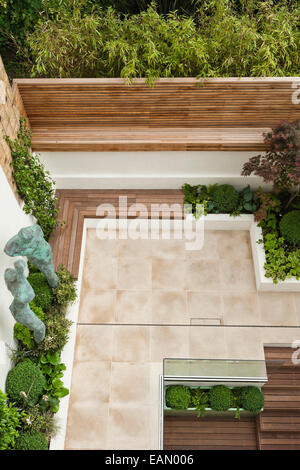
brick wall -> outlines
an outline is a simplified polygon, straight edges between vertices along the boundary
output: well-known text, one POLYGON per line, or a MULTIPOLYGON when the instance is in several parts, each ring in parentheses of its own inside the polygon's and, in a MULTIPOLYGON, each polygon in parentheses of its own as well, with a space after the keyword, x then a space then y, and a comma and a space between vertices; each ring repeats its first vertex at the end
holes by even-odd
POLYGON ((6 104, 0 104, 0 164, 3 169, 9 183, 19 203, 22 203, 17 193, 14 179, 12 175, 11 160, 11 155, 9 147, 4 138, 5 135, 9 135, 13 139, 15 138, 18 130, 20 116, 27 118, 26 112, 23 104, 22 99, 16 86, 11 87, 2 61, 1 56, 0 57, 0 78, 4 83, 6 91, 6 104))

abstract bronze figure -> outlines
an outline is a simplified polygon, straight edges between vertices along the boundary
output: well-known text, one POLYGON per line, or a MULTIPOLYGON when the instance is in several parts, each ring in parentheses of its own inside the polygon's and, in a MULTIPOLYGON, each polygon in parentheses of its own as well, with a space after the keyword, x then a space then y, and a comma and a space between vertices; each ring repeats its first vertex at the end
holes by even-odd
POLYGON ((43 342, 45 335, 45 324, 34 314, 30 308, 29 303, 34 299, 35 295, 33 290, 26 278, 24 273, 26 266, 24 259, 19 259, 14 263, 15 269, 12 268, 6 269, 4 276, 6 285, 9 290, 15 298, 9 308, 13 316, 17 322, 27 327, 34 332, 34 340, 38 343, 43 342))
POLYGON ((8 241, 4 249, 5 253, 10 256, 26 256, 30 262, 40 270, 46 277, 49 284, 52 288, 56 288, 58 283, 58 278, 55 272, 53 262, 52 250, 49 244, 44 238, 41 227, 37 224, 23 228, 13 237, 8 241))

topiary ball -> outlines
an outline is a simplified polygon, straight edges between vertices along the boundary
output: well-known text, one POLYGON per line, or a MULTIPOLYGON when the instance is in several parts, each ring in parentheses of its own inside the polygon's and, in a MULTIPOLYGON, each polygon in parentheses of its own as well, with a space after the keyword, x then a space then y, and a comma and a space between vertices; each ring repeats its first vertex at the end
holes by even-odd
POLYGON ((224 184, 225 185, 220 185, 216 187, 212 194, 212 200, 214 203, 215 207, 219 212, 224 213, 231 213, 237 208, 239 200, 239 193, 234 187, 230 185, 224 184))
POLYGON ((244 388, 241 395, 241 403, 243 408, 248 411, 253 412, 258 412, 263 408, 264 404, 264 397, 260 389, 256 387, 250 386, 246 387, 244 387, 244 388))
POLYGON ((52 289, 49 285, 45 276, 41 273, 33 273, 28 276, 27 280, 31 285, 34 291, 35 295, 34 302, 36 306, 41 308, 43 311, 47 311, 50 307, 53 300, 53 293, 52 289))
POLYGON ((187 386, 179 385, 172 385, 167 388, 166 395, 166 405, 171 408, 176 409, 186 409, 189 407, 191 400, 191 394, 190 390, 187 386))
POLYGON ((14 448, 14 450, 48 450, 48 444, 46 439, 42 433, 38 432, 25 432, 17 439, 14 448))
POLYGON ((282 218, 279 225, 280 230, 281 234, 286 241, 287 242, 293 245, 300 245, 300 210, 293 210, 293 211, 286 213, 282 218))
POLYGON ((220 411, 225 411, 229 409, 232 405, 233 403, 233 397, 231 389, 225 386, 221 385, 217 385, 212 387, 209 393, 209 397, 210 405, 213 410, 220 411))
POLYGON ((45 379, 40 367, 28 359, 27 359, 19 363, 8 372, 6 383, 6 393, 10 399, 18 404, 24 404, 30 406, 34 406, 38 401, 41 395, 45 385, 45 379))

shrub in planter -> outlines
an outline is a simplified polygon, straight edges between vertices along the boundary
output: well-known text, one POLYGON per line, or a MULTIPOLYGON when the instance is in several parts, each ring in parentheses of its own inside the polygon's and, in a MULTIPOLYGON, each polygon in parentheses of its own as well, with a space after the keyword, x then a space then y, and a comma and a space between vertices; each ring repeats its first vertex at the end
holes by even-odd
POLYGON ((166 405, 171 408, 176 409, 186 409, 189 407, 191 400, 191 393, 189 387, 181 385, 172 385, 167 388, 166 395, 166 405))
POLYGON ((24 418, 24 412, 20 413, 17 408, 12 405, 8 403, 6 394, 4 394, 0 389, 0 450, 6 450, 14 447, 15 440, 19 435, 17 430, 20 426, 20 421, 23 416, 24 418))
POLYGON ((213 387, 212 387, 209 393, 209 398, 210 404, 212 409, 218 411, 226 411, 232 406, 233 402, 232 390, 225 386, 221 385, 217 385, 213 387))
POLYGON ((28 359, 18 364, 9 371, 6 381, 6 391, 9 398, 19 404, 23 404, 29 406, 33 406, 38 402, 45 385, 45 379, 41 370, 38 366, 28 359))
POLYGON ((239 193, 234 187, 230 185, 224 184, 225 185, 220 185, 216 187, 212 194, 212 200, 214 203, 216 209, 221 213, 230 213, 234 212, 237 208, 239 201, 239 193))
MULTIPOLYGON (((24 347, 28 350, 32 350, 35 347, 36 343, 35 343, 33 334, 29 329, 29 328, 19 323, 15 323, 14 328, 14 338, 21 342, 23 346, 24 347)), ((45 315, 41 308, 36 306, 35 302, 31 302, 30 307, 33 312, 37 317, 43 321, 44 321, 45 317, 45 315)))
POLYGON ((24 432, 17 440, 14 449, 17 450, 48 450, 48 444, 46 439, 42 433, 38 432, 24 432))
POLYGON ((29 433, 38 432, 43 434, 47 440, 48 440, 56 435, 59 429, 59 426, 51 410, 42 410, 39 404, 29 408, 26 410, 26 416, 22 420, 22 426, 23 432, 29 433))
POLYGON ((260 389, 256 387, 252 387, 250 386, 244 388, 242 393, 241 396, 241 403, 243 408, 248 411, 253 412, 258 412, 263 408, 264 404, 264 397, 260 389))
POLYGON ((293 245, 300 245, 300 210, 293 210, 293 211, 286 213, 282 218, 279 225, 281 234, 285 240, 289 243, 293 245))
POLYGON ((31 333, 29 329, 23 325, 19 323, 15 323, 14 328, 14 338, 18 340, 25 347, 30 350, 34 347, 34 341, 31 333))
POLYGON ((58 282, 58 286, 53 292, 55 302, 60 305, 67 305, 73 303, 76 299, 77 295, 76 292, 75 281, 75 277, 68 271, 66 269, 63 265, 60 265, 57 270, 58 282))
POLYGON ((51 305, 53 298, 53 294, 52 290, 47 281, 46 277, 41 273, 33 273, 28 276, 27 280, 31 285, 35 293, 34 303, 44 311, 47 311, 51 305))

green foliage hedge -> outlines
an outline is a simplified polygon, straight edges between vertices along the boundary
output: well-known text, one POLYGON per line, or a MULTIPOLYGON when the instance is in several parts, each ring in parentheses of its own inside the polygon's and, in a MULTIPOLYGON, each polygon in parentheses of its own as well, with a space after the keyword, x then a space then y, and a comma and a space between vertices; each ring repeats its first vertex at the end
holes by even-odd
POLYGON ((241 403, 243 408, 251 412, 257 412, 261 410, 263 408, 264 404, 264 397, 262 393, 258 388, 249 386, 244 388, 241 395, 241 403))
POLYGON ((209 393, 209 397, 210 403, 212 409, 218 411, 225 411, 232 407, 233 401, 232 390, 227 387, 222 385, 218 385, 213 387, 212 387, 209 393))
POLYGON ((296 246, 300 244, 300 210, 295 210, 287 213, 283 216, 279 224, 280 230, 282 236, 286 241, 292 245, 296 246))
POLYGON ((34 406, 39 400, 45 385, 45 379, 40 367, 28 359, 27 359, 19 363, 8 372, 6 383, 6 393, 11 400, 21 405, 24 404, 27 406, 34 406))
MULTIPOLYGON (((192 2, 158 1, 158 5, 144 0, 106 0, 100 4, 95 0, 41 0, 40 13, 35 6, 24 10, 24 27, 22 31, 22 19, 17 11, 15 26, 12 12, 13 4, 3 12, 2 22, 9 24, 9 35, 3 31, 2 42, 9 41, 18 58, 17 65, 23 75, 51 77, 123 77, 128 81, 145 76, 150 84, 158 77, 196 76, 200 77, 285 76, 297 76, 299 71, 299 48, 300 36, 298 28, 299 4, 295 1, 252 0, 247 2, 227 0, 196 1, 192 2), (169 12, 174 8, 179 9, 178 13, 169 12), (123 12, 137 13, 127 15, 123 12), (117 10, 113 8, 116 2, 117 10)), ((8 55, 8 64, 13 59, 8 55)), ((33 4, 35 0, 25 2, 33 4)))
POLYGON ((17 450, 48 450, 48 444, 46 439, 42 433, 38 432, 24 432, 17 440, 14 449, 17 450))
POLYGON ((58 304, 63 306, 66 305, 71 304, 75 301, 77 296, 76 292, 75 283, 75 277, 68 271, 66 269, 63 265, 60 265, 57 270, 56 273, 58 277, 58 284, 57 288, 53 290, 54 299, 58 304))
POLYGON ((23 415, 14 405, 8 402, 7 395, 0 390, 0 450, 7 450, 13 448, 15 443, 15 439, 19 436, 18 429, 20 427, 22 415, 23 415))
POLYGON ((204 416, 206 408, 210 408, 216 411, 226 411, 230 408, 236 408, 235 418, 240 418, 240 407, 251 412, 258 412, 263 408, 264 402, 264 398, 260 389, 252 386, 244 387, 235 387, 232 389, 223 385, 218 385, 214 386, 210 389, 197 388, 180 385, 173 385, 166 388, 165 397, 165 403, 167 407, 174 409, 183 410, 189 408, 195 408, 198 412, 198 417, 204 416))
POLYGON ((27 280, 31 285, 35 293, 34 302, 36 306, 41 308, 45 312, 49 309, 52 303, 53 299, 53 293, 52 289, 49 285, 46 278, 43 274, 39 272, 40 273, 33 273, 28 276, 27 280))
POLYGON ((218 185, 212 193, 212 200, 214 203, 216 210, 221 213, 233 213, 237 208, 239 198, 239 194, 237 190, 232 186, 227 184, 218 185))
POLYGON ((214 213, 228 213, 231 215, 236 216, 242 213, 254 213, 258 209, 258 204, 249 185, 244 188, 240 191, 238 191, 231 185, 218 185, 217 183, 212 185, 190 185, 186 183, 181 187, 184 194, 184 203, 187 207, 189 204, 191 211, 196 217, 203 214, 214 213), (202 210, 199 208, 199 204, 203 206, 202 210))
POLYGON ((166 402, 167 406, 168 406, 175 409, 186 409, 189 407, 191 400, 191 393, 189 387, 178 385, 168 386, 166 393, 166 402))

